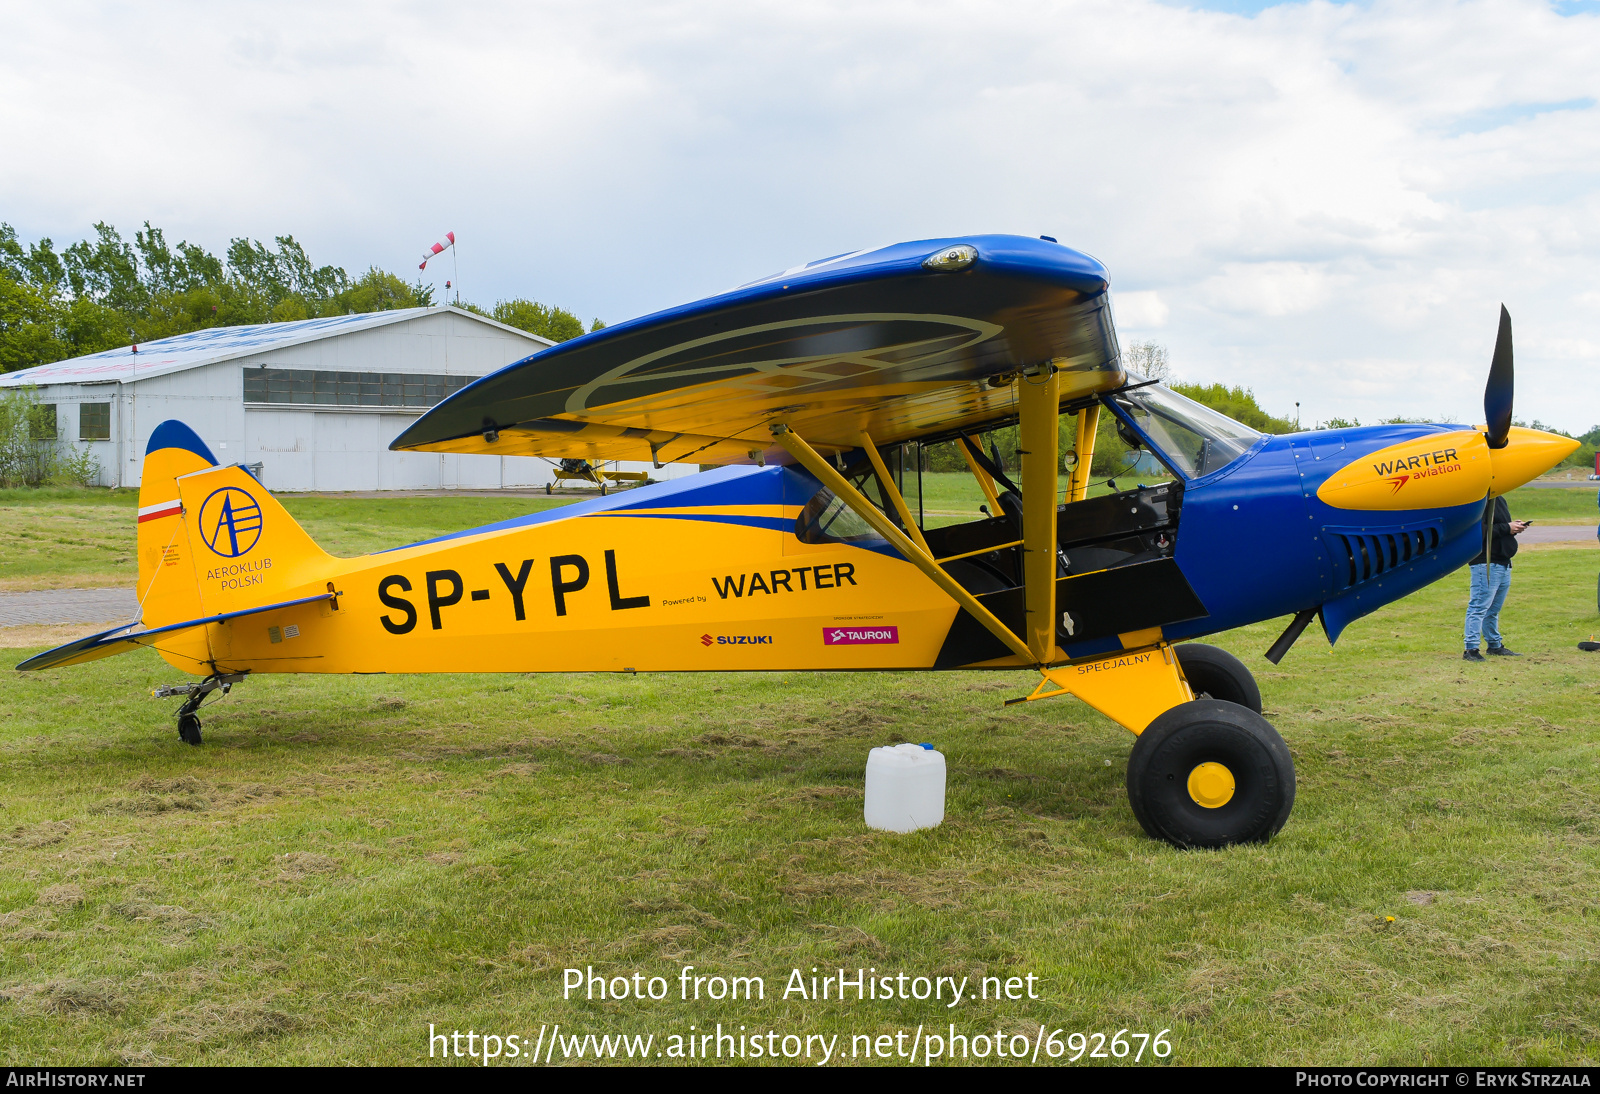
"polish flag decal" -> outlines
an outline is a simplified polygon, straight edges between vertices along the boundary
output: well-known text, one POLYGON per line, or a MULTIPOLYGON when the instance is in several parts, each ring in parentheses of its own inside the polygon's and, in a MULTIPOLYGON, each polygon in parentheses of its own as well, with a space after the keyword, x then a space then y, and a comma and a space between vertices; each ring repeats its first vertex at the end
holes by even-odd
POLYGON ((181 500, 174 500, 140 508, 137 517, 137 523, 143 523, 147 521, 169 516, 179 515, 182 511, 182 505, 181 500))

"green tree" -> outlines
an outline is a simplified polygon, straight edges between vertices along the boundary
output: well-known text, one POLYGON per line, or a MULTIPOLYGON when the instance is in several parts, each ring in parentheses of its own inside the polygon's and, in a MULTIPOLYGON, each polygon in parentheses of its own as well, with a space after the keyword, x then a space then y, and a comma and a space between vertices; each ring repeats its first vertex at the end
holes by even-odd
POLYGON ((232 240, 223 258, 184 240, 172 246, 162 230, 146 222, 129 242, 112 226, 101 221, 94 226, 94 236, 57 251, 49 238, 24 246, 11 226, 0 222, 0 370, 7 371, 213 326, 277 322, 358 312, 432 306, 434 289, 419 282, 412 286, 374 266, 354 282, 342 268, 315 264, 292 235, 275 237, 272 246, 244 238, 232 240))
POLYGON ((1260 406, 1252 390, 1241 386, 1228 387, 1223 384, 1174 383, 1171 389, 1260 432, 1279 434, 1294 432, 1297 428, 1292 421, 1272 415, 1260 406))
POLYGON ((562 342, 579 336, 585 333, 581 320, 573 313, 563 308, 547 305, 521 298, 498 302, 488 314, 497 321, 557 342, 562 342))
POLYGON ((333 314, 350 313, 362 313, 433 306, 433 287, 419 281, 413 285, 408 285, 395 275, 375 267, 371 267, 353 284, 336 297, 337 310, 333 314))

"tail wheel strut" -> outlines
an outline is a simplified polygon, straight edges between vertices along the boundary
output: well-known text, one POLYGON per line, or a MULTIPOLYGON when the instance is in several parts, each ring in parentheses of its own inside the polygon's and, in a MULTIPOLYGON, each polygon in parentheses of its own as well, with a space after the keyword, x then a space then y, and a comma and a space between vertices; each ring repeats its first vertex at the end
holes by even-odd
POLYGON ((195 684, 185 684, 157 687, 152 694, 159 699, 183 694, 186 698, 176 714, 178 733, 182 741, 193 746, 202 745, 202 724, 197 713, 206 696, 219 689, 226 696, 234 684, 244 680, 245 673, 232 674, 214 674, 195 684))

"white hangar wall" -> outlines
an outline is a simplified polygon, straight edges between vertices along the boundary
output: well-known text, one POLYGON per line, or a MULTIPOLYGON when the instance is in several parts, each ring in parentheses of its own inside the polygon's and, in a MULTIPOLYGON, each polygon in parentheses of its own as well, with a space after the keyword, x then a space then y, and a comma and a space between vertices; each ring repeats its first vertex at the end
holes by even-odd
MULTIPOLYGON (((161 421, 176 417, 193 427, 223 462, 247 464, 274 492, 527 488, 553 482, 552 466, 537 458, 390 452, 387 444, 426 410, 427 406, 372 406, 335 402, 339 395, 276 391, 261 397, 268 376, 326 374, 375 374, 407 382, 416 377, 449 378, 456 386, 547 347, 543 340, 452 308, 394 313, 392 321, 295 341, 287 323, 268 328, 260 350, 145 377, 138 376, 139 360, 161 361, 162 343, 83 358, 78 363, 114 356, 117 380, 106 383, 88 379, 86 374, 111 371, 107 366, 76 369, 87 378, 73 382, 49 382, 66 369, 44 365, 36 382, 41 401, 56 404, 58 435, 91 450, 102 468, 102 485, 137 487, 149 435, 161 421), (109 409, 108 440, 81 440, 85 406, 109 409), (290 345, 272 345, 270 336, 280 330, 290 345), (246 401, 246 375, 258 376, 246 401)), ((657 480, 695 473, 694 464, 655 469, 644 463, 624 463, 620 469, 648 471, 657 480)))
POLYGON ((387 445, 428 408, 244 402, 243 374, 252 369, 476 378, 545 347, 543 343, 443 308, 432 314, 388 326, 276 349, 242 361, 231 379, 234 399, 241 405, 240 462, 261 465, 260 475, 265 486, 279 492, 524 487, 539 486, 553 480, 548 463, 534 458, 390 452, 387 445))

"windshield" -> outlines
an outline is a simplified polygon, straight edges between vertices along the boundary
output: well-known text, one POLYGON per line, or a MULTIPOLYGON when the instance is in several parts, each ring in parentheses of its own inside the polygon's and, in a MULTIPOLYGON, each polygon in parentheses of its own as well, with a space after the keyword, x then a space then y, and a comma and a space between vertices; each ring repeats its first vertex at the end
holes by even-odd
POLYGON ((1191 478, 1202 477, 1231 463, 1251 447, 1261 434, 1201 404, 1158 384, 1123 392, 1115 397, 1117 403, 1177 470, 1191 478))

